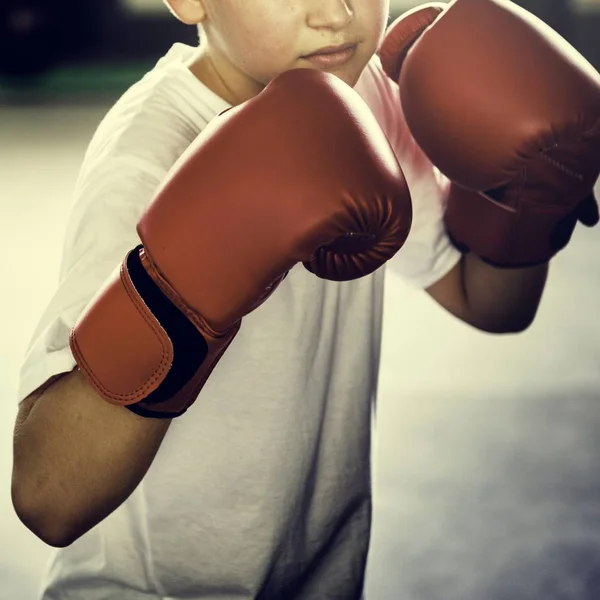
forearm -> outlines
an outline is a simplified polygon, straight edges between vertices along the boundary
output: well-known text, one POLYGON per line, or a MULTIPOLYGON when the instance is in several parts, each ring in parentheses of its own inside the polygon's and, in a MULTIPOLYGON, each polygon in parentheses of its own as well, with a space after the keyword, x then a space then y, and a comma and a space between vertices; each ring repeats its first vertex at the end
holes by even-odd
POLYGON ((461 273, 466 309, 470 316, 469 320, 480 329, 497 333, 522 331, 530 325, 536 314, 544 289, 548 272, 548 263, 531 267, 503 269, 494 267, 484 262, 475 255, 470 253, 463 255, 461 273))
POLYGON ((124 408, 107 403, 88 385, 79 370, 75 370, 54 383, 42 394, 23 403, 15 429, 12 491, 15 510, 25 525, 48 544, 56 546, 66 546, 101 521, 118 507, 133 491, 148 470, 171 421, 167 419, 144 419, 124 408))

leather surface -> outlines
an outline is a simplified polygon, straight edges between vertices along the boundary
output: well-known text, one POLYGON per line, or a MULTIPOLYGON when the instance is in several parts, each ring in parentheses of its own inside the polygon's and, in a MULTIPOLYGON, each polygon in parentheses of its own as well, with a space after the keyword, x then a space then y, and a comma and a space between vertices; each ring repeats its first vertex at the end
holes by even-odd
POLYGON ((453 0, 431 25, 416 13, 400 18, 392 27, 381 50, 386 54, 404 54, 401 32, 421 25, 423 33, 405 54, 398 79, 403 110, 412 135, 433 163, 453 182, 445 218, 449 233, 460 245, 499 266, 520 266, 547 261, 567 243, 584 200, 589 201, 600 172, 600 75, 573 47, 533 14, 506 0, 453 0))

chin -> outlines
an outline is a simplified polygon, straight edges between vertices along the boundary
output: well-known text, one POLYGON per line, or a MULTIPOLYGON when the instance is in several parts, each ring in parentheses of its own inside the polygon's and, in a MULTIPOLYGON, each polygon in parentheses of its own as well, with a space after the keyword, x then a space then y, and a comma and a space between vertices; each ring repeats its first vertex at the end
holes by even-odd
POLYGON ((345 65, 338 69, 333 69, 329 71, 329 72, 338 77, 348 85, 353 88, 356 85, 366 66, 366 64, 358 68, 353 65, 345 65))
POLYGON ((359 77, 355 72, 350 73, 346 70, 340 69, 338 70, 334 69, 324 71, 336 76, 349 86, 354 87, 359 77))
POLYGON ((362 70, 361 73, 355 74, 351 76, 345 77, 342 78, 343 81, 351 87, 355 87, 362 73, 362 70))

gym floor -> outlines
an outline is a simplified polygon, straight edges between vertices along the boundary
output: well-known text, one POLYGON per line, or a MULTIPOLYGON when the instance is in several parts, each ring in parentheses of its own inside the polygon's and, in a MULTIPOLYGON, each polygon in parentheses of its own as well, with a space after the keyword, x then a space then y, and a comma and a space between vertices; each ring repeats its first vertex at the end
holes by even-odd
MULTIPOLYGON (((374 524, 367 582, 367 600, 596 600, 600 595, 600 372, 600 230, 578 228, 570 247, 554 260, 546 293, 535 324, 522 335, 497 337, 476 332, 447 315, 423 293, 408 289, 392 271, 387 277, 384 336, 375 448, 374 524)), ((14 514, 10 499, 11 439, 16 407, 15 390, 18 367, 34 326, 55 285, 71 191, 86 146, 109 101, 0 106, 0 248, 3 259, 2 334, 0 345, 0 490, 0 600, 35 600, 40 577, 51 551, 22 526, 14 514)))

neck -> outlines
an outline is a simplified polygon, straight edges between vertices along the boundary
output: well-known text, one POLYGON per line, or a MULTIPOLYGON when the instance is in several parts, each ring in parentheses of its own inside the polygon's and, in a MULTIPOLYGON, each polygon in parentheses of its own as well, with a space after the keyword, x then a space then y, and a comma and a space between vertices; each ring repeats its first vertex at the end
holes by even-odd
POLYGON ((190 71, 211 90, 233 106, 240 104, 253 97, 261 91, 263 87, 240 72, 232 65, 226 69, 227 59, 221 60, 218 54, 210 49, 207 44, 203 44, 199 56, 190 67, 190 71))

